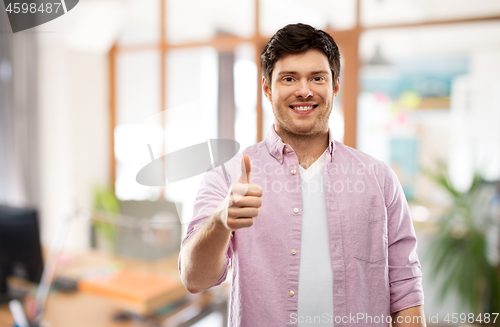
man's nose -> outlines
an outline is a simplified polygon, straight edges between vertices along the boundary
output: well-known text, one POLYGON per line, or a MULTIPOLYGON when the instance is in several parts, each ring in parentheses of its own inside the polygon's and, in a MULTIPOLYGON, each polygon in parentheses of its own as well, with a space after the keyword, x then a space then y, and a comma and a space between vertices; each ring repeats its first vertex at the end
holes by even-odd
POLYGON ((312 97, 313 95, 313 93, 307 80, 301 80, 298 84, 297 82, 297 87, 295 91, 295 96, 298 97, 305 98, 312 97))

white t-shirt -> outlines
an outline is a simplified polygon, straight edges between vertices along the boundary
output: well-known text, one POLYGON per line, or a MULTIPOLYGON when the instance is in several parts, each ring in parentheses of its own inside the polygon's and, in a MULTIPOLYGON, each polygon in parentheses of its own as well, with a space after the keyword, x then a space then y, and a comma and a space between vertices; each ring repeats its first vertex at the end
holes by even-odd
POLYGON ((325 196, 323 186, 323 175, 326 158, 326 150, 321 157, 306 170, 300 166, 300 171, 302 183, 302 192, 303 206, 301 240, 298 297, 298 307, 297 318, 299 327, 310 326, 333 326, 333 273, 331 264, 325 196))

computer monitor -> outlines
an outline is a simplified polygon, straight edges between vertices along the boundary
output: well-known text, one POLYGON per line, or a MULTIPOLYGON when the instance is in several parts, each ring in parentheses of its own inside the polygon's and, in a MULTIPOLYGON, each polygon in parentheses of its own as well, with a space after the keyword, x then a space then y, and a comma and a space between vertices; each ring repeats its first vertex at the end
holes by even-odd
POLYGON ((37 210, 30 208, 21 208, 4 206, 0 206, 0 303, 6 302, 14 298, 22 297, 23 293, 8 287, 6 279, 10 274, 39 284, 43 268, 43 260, 41 248, 38 218, 37 210))

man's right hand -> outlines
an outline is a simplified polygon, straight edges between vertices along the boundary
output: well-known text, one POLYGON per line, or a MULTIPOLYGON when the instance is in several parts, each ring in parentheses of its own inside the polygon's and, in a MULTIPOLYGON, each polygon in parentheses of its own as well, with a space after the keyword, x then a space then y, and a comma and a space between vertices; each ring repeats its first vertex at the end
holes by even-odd
POLYGON ((241 162, 241 174, 238 180, 232 185, 229 193, 222 205, 223 207, 218 216, 224 226, 229 230, 235 230, 252 226, 254 222, 253 218, 258 216, 259 212, 258 208, 262 206, 262 199, 263 189, 258 185, 250 183, 251 167, 250 159, 248 155, 243 155, 241 162))
POLYGON ((221 276, 224 269, 226 253, 230 239, 231 231, 252 226, 254 217, 257 217, 259 213, 258 209, 262 204, 263 189, 258 185, 250 184, 250 176, 251 172, 250 159, 248 155, 243 155, 241 162, 241 175, 235 183, 231 185, 230 192, 215 211, 184 244, 181 251, 180 265, 181 279, 188 290, 192 293, 196 293, 206 289, 215 284, 221 276))

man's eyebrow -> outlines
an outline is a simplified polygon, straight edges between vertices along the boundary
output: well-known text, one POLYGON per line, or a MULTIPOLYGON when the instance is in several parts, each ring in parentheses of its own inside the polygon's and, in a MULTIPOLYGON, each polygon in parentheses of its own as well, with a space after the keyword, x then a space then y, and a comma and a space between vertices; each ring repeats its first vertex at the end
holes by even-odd
POLYGON ((329 74, 329 71, 326 71, 323 70, 319 71, 315 71, 311 73, 311 75, 322 74, 329 74))
MULTIPOLYGON (((287 75, 295 75, 298 73, 295 71, 282 71, 277 74, 278 76, 287 75)), ((310 73, 311 75, 324 74, 329 74, 329 72, 327 71, 322 70, 318 71, 314 71, 310 73)))
POLYGON ((282 71, 278 73, 278 76, 287 75, 294 75, 298 73, 294 71, 282 71))

